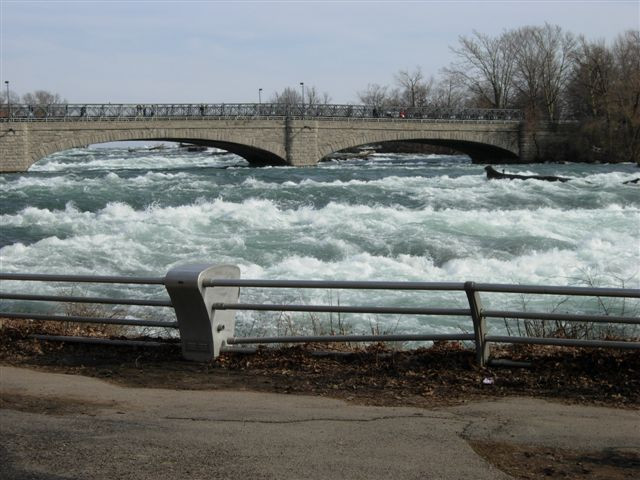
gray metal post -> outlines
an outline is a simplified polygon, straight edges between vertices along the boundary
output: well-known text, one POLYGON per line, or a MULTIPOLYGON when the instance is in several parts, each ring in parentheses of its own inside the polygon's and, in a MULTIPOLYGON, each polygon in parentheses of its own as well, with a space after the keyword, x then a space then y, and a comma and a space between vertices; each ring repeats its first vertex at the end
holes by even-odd
POLYGON ((176 313, 181 338, 183 358, 190 360, 207 362, 219 355, 221 346, 225 343, 226 339, 234 336, 235 320, 235 310, 224 310, 214 311, 212 307, 213 303, 237 303, 239 295, 239 287, 204 287, 203 282, 215 279, 240 279, 240 269, 234 265, 225 265, 213 266, 206 264, 190 264, 176 267, 169 271, 165 277, 164 282, 176 313))
POLYGON ((481 312, 483 308, 479 294, 475 287, 475 282, 465 282, 464 287, 469 303, 473 322, 476 348, 476 360, 479 366, 483 367, 488 363, 490 355, 490 349, 489 344, 486 340, 486 335, 487 331, 486 324, 486 319, 481 312))

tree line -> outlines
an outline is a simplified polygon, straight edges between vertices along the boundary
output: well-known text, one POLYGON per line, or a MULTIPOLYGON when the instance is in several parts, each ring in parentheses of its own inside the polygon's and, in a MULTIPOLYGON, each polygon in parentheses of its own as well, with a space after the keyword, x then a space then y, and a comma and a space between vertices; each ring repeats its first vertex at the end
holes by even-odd
MULTIPOLYGON (((68 103, 66 99, 62 98, 59 94, 50 92, 45 90, 35 90, 37 91, 27 93, 21 96, 10 90, 8 96, 10 104, 19 104, 19 103, 31 105, 39 105, 62 104, 68 103)), ((7 93, 5 90, 0 96, 0 105, 4 105, 7 104, 7 93)))
POLYGON ((569 138, 546 153, 545 160, 578 159, 582 161, 640 161, 640 30, 632 30, 621 33, 610 46, 602 40, 592 41, 565 31, 559 26, 546 24, 542 26, 528 26, 506 31, 496 37, 474 31, 471 36, 460 36, 457 45, 451 48, 455 60, 437 77, 424 75, 420 67, 411 70, 400 70, 394 77, 395 85, 370 84, 357 95, 361 102, 382 108, 389 106, 451 108, 511 108, 524 110, 526 121, 534 125, 540 122, 549 122, 552 126, 564 122, 572 122, 569 138))

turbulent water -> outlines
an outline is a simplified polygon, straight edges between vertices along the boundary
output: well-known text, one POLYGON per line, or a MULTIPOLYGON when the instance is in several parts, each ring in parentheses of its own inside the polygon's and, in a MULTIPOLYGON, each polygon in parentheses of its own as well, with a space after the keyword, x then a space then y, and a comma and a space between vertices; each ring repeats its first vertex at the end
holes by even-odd
MULTIPOLYGON (((0 251, 3 272, 138 275, 163 276, 170 267, 192 261, 238 264, 244 278, 370 280, 453 281, 639 287, 640 188, 623 182, 640 176, 636 165, 529 165, 505 167, 509 172, 566 176, 576 179, 566 183, 535 181, 486 181, 482 165, 473 165, 465 156, 376 154, 368 159, 333 161, 310 168, 250 168, 244 160, 231 154, 192 153, 176 148, 159 151, 130 151, 126 148, 89 148, 61 152, 36 163, 27 174, 1 174, 0 251)), ((449 332, 472 329, 467 319, 360 315, 324 317, 242 313, 238 328, 245 333, 276 333, 329 329, 329 322, 341 322, 345 331, 449 332)), ((416 305, 466 307, 465 296, 458 293, 401 294, 340 291, 268 292, 246 289, 241 300, 305 303, 416 305)), ((485 296, 489 306, 524 308, 545 304, 545 309, 566 308, 561 299, 532 299, 515 296, 485 296)), ((87 292, 159 297, 163 290, 148 288, 139 293, 132 287, 83 287, 87 292)), ((2 310, 39 309, 47 312, 52 306, 4 302, 2 310)), ((31 291, 66 291, 64 286, 29 284, 31 291)), ((596 311, 604 306, 584 301, 571 307, 596 311)), ((131 316, 160 315, 137 309, 128 311, 131 316)), ((18 289, 12 282, 3 282, 5 290, 18 289)), ((170 310, 161 315, 170 319, 170 310)))

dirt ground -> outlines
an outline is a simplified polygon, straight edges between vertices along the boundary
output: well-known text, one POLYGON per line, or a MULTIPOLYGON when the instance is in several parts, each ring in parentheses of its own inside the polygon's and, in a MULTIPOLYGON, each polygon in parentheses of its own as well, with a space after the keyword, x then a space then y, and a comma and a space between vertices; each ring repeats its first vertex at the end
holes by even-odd
MULTIPOLYGON (((28 337, 33 331, 5 323, 0 330, 0 364, 11 365, 96 377, 125 386, 198 390, 238 390, 327 396, 361 404, 383 406, 410 406, 428 408, 508 396, 528 396, 563 402, 636 409, 640 406, 640 352, 625 352, 594 349, 569 349, 538 347, 503 348, 494 352, 494 356, 530 363, 526 368, 487 367, 481 369, 475 365, 474 353, 455 343, 436 344, 433 348, 408 351, 393 351, 380 344, 354 351, 325 351, 332 346, 307 345, 274 349, 260 348, 253 354, 228 353, 209 363, 197 364, 181 360, 179 344, 167 342, 161 347, 106 346, 38 341, 28 337)), ((581 478, 624 479, 640 477, 640 458, 635 452, 610 454, 601 451, 583 452, 502 444, 470 442, 475 451, 500 469, 516 478, 577 479, 581 478)), ((0 408, 29 409, 43 413, 73 411, 88 406, 43 404, 36 399, 20 399, 5 397, 0 399, 0 408)))
POLYGON ((503 443, 468 441, 470 445, 478 454, 509 475, 518 479, 569 479, 614 480, 637 479, 640 472, 640 457, 633 452, 605 451, 588 452, 528 445, 526 446, 503 443))

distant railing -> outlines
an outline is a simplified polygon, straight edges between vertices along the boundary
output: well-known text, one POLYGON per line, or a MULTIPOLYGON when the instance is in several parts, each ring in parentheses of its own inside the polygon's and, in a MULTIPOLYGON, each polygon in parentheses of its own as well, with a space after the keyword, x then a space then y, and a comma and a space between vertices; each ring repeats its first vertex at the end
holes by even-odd
POLYGON ((44 295, 0 292, 0 299, 32 301, 135 305, 174 308, 177 322, 63 316, 26 313, 0 312, 0 318, 102 323, 146 327, 179 328, 184 358, 199 361, 209 361, 230 346, 248 344, 329 342, 467 341, 474 343, 478 365, 486 365, 490 359, 490 345, 496 343, 525 344, 631 349, 640 349, 638 337, 612 340, 491 335, 487 323, 488 319, 538 320, 618 325, 640 325, 640 317, 636 316, 484 309, 480 293, 495 293, 606 297, 629 299, 640 299, 640 289, 543 286, 463 282, 425 282, 241 280, 238 267, 229 265, 215 266, 198 264, 173 268, 165 277, 113 277, 0 273, 0 280, 13 281, 117 283, 145 285, 164 285, 171 298, 150 300, 44 295), (468 317, 470 333, 441 334, 426 332, 411 334, 376 335, 321 335, 305 336, 235 337, 235 311, 250 311, 356 313, 468 317), (464 292, 469 308, 415 307, 394 307, 374 305, 354 305, 247 304, 238 302, 240 288, 351 290, 430 291, 464 292))
POLYGON ((365 119, 382 121, 419 120, 436 120, 452 122, 470 121, 519 122, 523 117, 522 111, 511 109, 455 109, 430 106, 416 107, 378 107, 365 105, 317 104, 286 104, 225 103, 221 104, 61 104, 39 105, 17 104, 0 106, 0 120, 17 122, 46 121, 106 121, 111 120, 134 121, 155 120, 196 119, 287 118, 365 119))

